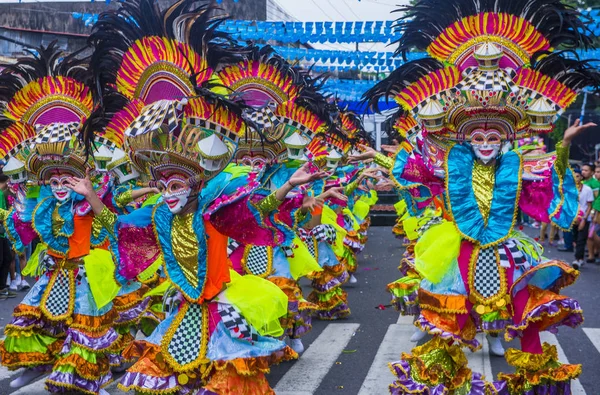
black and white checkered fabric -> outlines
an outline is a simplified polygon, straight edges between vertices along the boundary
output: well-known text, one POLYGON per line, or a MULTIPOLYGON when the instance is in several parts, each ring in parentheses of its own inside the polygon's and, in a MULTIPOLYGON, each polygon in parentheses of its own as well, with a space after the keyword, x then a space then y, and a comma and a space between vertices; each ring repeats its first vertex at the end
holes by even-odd
POLYGON ((224 324, 229 331, 232 338, 250 341, 254 341, 258 340, 258 335, 248 323, 235 308, 234 306, 222 303, 218 303, 218 312, 224 324))
POLYGON ((195 361, 201 356, 202 328, 202 306, 191 302, 181 322, 177 328, 167 348, 168 352, 179 365, 186 365, 195 361))
POLYGON ((180 106, 179 102, 167 100, 160 100, 145 107, 142 112, 129 127, 125 132, 126 136, 134 137, 140 135, 151 132, 160 128, 163 123, 167 123, 169 132, 173 132, 177 128, 179 120, 177 108, 180 106))
POLYGON ((229 239, 229 242, 227 248, 227 254, 229 258, 240 246, 240 244, 236 241, 232 239, 229 239))
POLYGON ((53 283, 45 302, 45 308, 47 312, 53 316, 58 317, 63 316, 68 313, 70 296, 70 287, 72 284, 69 280, 69 275, 68 271, 59 269, 56 279, 53 283))
POLYGON ((417 232, 421 235, 422 235, 433 226, 436 225, 440 224, 443 222, 442 218, 438 217, 433 217, 425 223, 418 228, 417 232))
POLYGON ((500 275, 497 264, 495 251, 495 247, 480 249, 477 259, 474 278, 474 288, 479 294, 485 298, 488 298, 497 294, 500 290, 500 275))
POLYGON ((71 123, 54 123, 41 127, 37 132, 35 140, 35 144, 41 144, 56 143, 60 142, 69 141, 72 135, 76 134, 78 130, 80 124, 75 122, 71 123))
POLYGON ((509 254, 516 267, 524 267, 528 270, 529 263, 525 255, 519 247, 518 241, 514 239, 509 239, 504 242, 503 248, 499 249, 502 267, 510 267, 509 254), (503 261, 505 258, 509 265, 505 265, 503 261), (506 250, 509 250, 507 255, 506 250))
POLYGON ((270 129, 276 127, 280 124, 280 120, 273 112, 269 105, 259 110, 252 110, 245 114, 246 117, 255 124, 262 129, 270 129))
POLYGON ((247 251, 245 262, 245 266, 248 271, 252 274, 258 276, 263 276, 268 273, 269 269, 269 247, 265 246, 256 246, 250 245, 246 247, 247 251))
POLYGON ((315 132, 310 130, 309 128, 298 122, 288 118, 284 117, 279 117, 279 122, 286 124, 298 130, 302 133, 307 135, 310 138, 314 137, 315 132))
POLYGON ((310 233, 317 241, 321 242, 325 242, 331 245, 335 243, 336 239, 336 230, 332 225, 322 224, 314 227, 310 232, 310 233))
POLYGON ((456 88, 463 90, 492 91, 516 91, 516 85, 505 71, 501 69, 490 71, 485 71, 473 72, 476 70, 472 68, 467 68, 465 71, 466 78, 457 84, 456 88))

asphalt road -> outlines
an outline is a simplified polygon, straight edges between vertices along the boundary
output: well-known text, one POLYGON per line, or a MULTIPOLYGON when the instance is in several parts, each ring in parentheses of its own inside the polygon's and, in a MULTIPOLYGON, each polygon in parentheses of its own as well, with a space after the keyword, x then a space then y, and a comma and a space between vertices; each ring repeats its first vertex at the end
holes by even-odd
MULTIPOLYGON (((397 267, 403 251, 398 240, 393 237, 389 227, 374 227, 370 229, 367 247, 359 259, 358 283, 347 287, 352 314, 347 320, 332 322, 314 321, 312 332, 304 337, 306 351, 299 361, 285 363, 273 368, 268 380, 279 395, 387 394, 386 386, 394 379, 386 366, 387 362, 397 359, 402 351, 408 352, 415 345, 407 340, 413 331, 409 320, 401 318, 391 307, 381 310, 376 306, 389 304, 390 298, 385 289, 386 284, 399 278, 397 267)), ((600 394, 600 316, 598 307, 600 303, 600 265, 588 264, 582 268, 578 283, 564 291, 579 301, 585 313, 585 323, 578 329, 562 328, 556 336, 550 335, 546 339, 558 344, 563 353, 561 360, 583 364, 583 373, 579 381, 573 384, 573 394, 600 394)), ((500 357, 490 356, 486 342, 484 348, 474 355, 467 351, 471 368, 484 372, 488 379, 493 379, 499 372, 511 370, 500 357)), ((18 394, 35 395, 44 393, 41 380, 16 392, 8 387, 8 383, 13 375, 5 371, 0 373, 0 395, 13 393, 18 394)), ((0 326, 9 322, 11 313, 18 300, 0 301, 0 326)), ((555 248, 548 248, 545 254, 548 258, 561 259, 569 262, 573 260, 572 254, 558 252, 555 248)), ((122 394, 112 384, 108 389, 111 394, 122 394)), ((305 295, 310 292, 309 283, 302 281, 305 295)), ((536 230, 526 229, 527 233, 534 234, 536 230)), ((519 347, 517 342, 509 346, 519 347)))

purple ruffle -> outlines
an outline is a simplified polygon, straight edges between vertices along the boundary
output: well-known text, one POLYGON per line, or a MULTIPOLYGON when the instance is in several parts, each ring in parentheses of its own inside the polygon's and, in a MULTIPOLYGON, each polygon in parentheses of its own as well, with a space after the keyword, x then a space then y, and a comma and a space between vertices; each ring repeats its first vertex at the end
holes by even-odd
POLYGON ((415 325, 422 329, 424 331, 432 335, 438 336, 444 339, 448 340, 452 340, 468 347, 472 350, 477 350, 481 345, 476 339, 468 340, 465 339, 460 336, 454 334, 443 330, 437 327, 424 318, 421 314, 415 322, 415 325))
MULTIPOLYGON (((523 393, 522 395, 571 395, 571 381, 557 382, 549 382, 535 386, 535 387, 523 393)), ((504 381, 496 381, 492 383, 495 390, 498 395, 510 395, 507 383, 504 381)))
POLYGON ((345 303, 341 303, 330 311, 318 311, 314 313, 314 317, 325 320, 335 320, 345 318, 350 314, 349 306, 345 303))
MULTIPOLYGON (((411 375, 411 366, 407 361, 401 360, 400 361, 388 364, 399 379, 389 386, 390 394, 393 395, 403 395, 407 393, 413 394, 442 395, 446 395, 448 392, 448 388, 443 384, 439 384, 434 387, 430 387, 424 384, 414 381, 411 375)), ((485 382, 479 373, 472 372, 471 387, 468 395, 486 395, 485 382)))
POLYGON ((342 274, 337 277, 333 278, 329 281, 323 284, 319 284, 316 280, 312 281, 312 286, 316 291, 320 293, 324 293, 328 292, 337 287, 341 286, 347 282, 350 277, 349 273, 345 269, 342 274))
POLYGON ((16 317, 13 317, 10 324, 17 327, 26 328, 33 326, 35 328, 51 336, 56 337, 64 334, 66 329, 66 325, 62 322, 50 322, 50 321, 29 316, 20 316, 16 317))
POLYGON ((118 325, 126 323, 137 322, 143 315, 147 309, 151 298, 147 297, 142 300, 142 302, 137 304, 133 307, 119 313, 119 317, 114 323, 118 325))
POLYGON ((416 316, 420 314, 420 308, 417 302, 417 293, 416 291, 410 294, 400 297, 392 296, 392 304, 396 310, 400 312, 404 316, 410 316, 408 315, 416 316))
POLYGON ((97 338, 90 337, 70 327, 67 331, 67 335, 61 353, 65 354, 70 352, 72 343, 76 345, 79 345, 87 349, 95 350, 97 353, 107 349, 112 346, 119 336, 117 332, 112 327, 103 335, 97 338))
POLYGON ((310 331, 312 328, 312 316, 314 313, 314 309, 307 309, 299 310, 299 301, 294 301, 292 302, 288 302, 288 314, 292 315, 291 319, 295 322, 292 327, 286 329, 285 335, 291 338, 300 338, 310 331))
MULTIPOLYGON (((187 385, 180 385, 178 381, 177 376, 173 374, 166 377, 159 377, 151 376, 138 372, 131 372, 127 371, 121 379, 119 383, 119 388, 125 391, 130 390, 145 389, 157 392, 178 389, 178 394, 187 394, 191 392, 195 383, 194 381, 190 381, 187 385)), ((207 395, 212 392, 206 392, 207 395)))
POLYGON ((562 309, 571 311, 571 314, 561 321, 553 324, 548 327, 543 329, 556 334, 559 326, 568 326, 574 328, 580 325, 583 321, 583 312, 578 302, 574 299, 570 298, 565 298, 567 299, 554 300, 536 307, 522 320, 520 324, 515 326, 513 325, 507 327, 505 336, 507 341, 511 340, 522 335, 522 331, 517 328, 527 326, 527 321, 545 314, 551 316, 558 314, 562 309))
POLYGON ((49 392, 57 393, 72 392, 72 389, 57 385, 54 383, 60 383, 76 387, 89 392, 98 393, 100 389, 112 381, 112 376, 110 372, 99 380, 89 380, 81 377, 75 374, 56 371, 53 371, 48 377, 46 383, 46 387, 49 392))

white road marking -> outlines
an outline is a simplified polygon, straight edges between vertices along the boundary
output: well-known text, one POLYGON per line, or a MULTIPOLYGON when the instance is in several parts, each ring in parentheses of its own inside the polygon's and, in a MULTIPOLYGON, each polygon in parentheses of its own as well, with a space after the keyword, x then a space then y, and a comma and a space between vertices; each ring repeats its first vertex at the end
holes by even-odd
POLYGON ((593 344, 599 353, 600 353, 600 328, 583 328, 583 330, 586 334, 589 339, 593 344))
MULTIPOLYGON (((560 345, 556 336, 549 332, 541 332, 540 335, 542 341, 556 346, 560 363, 569 363, 564 351, 560 345)), ((579 379, 571 380, 571 390, 573 395, 585 395, 586 392, 581 383, 579 379)))
POLYGON ((339 324, 329 324, 281 379, 275 388, 275 392, 279 395, 308 395, 314 393, 339 356, 347 345, 355 332, 359 328, 360 324, 339 324))
POLYGON ((361 387, 358 395, 363 395, 384 394, 389 392, 388 386, 395 380, 395 377, 388 367, 388 363, 400 360, 401 352, 409 352, 416 344, 410 342, 411 335, 415 332, 415 328, 412 324, 412 317, 400 317, 410 319, 404 320, 405 324, 396 324, 390 325, 383 340, 380 345, 373 362, 361 387))

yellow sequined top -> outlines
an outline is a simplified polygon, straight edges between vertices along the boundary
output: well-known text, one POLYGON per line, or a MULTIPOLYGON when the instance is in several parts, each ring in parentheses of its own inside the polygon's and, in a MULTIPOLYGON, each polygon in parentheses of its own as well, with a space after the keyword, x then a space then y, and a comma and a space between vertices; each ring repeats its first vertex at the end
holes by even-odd
POLYGON ((472 188, 480 211, 486 223, 489 215, 493 196, 495 180, 495 165, 485 165, 475 161, 472 171, 472 188))
POLYGON ((172 234, 172 245, 173 253, 184 275, 190 284, 197 288, 198 284, 198 244, 193 227, 194 212, 184 215, 175 215, 173 219, 172 234))

